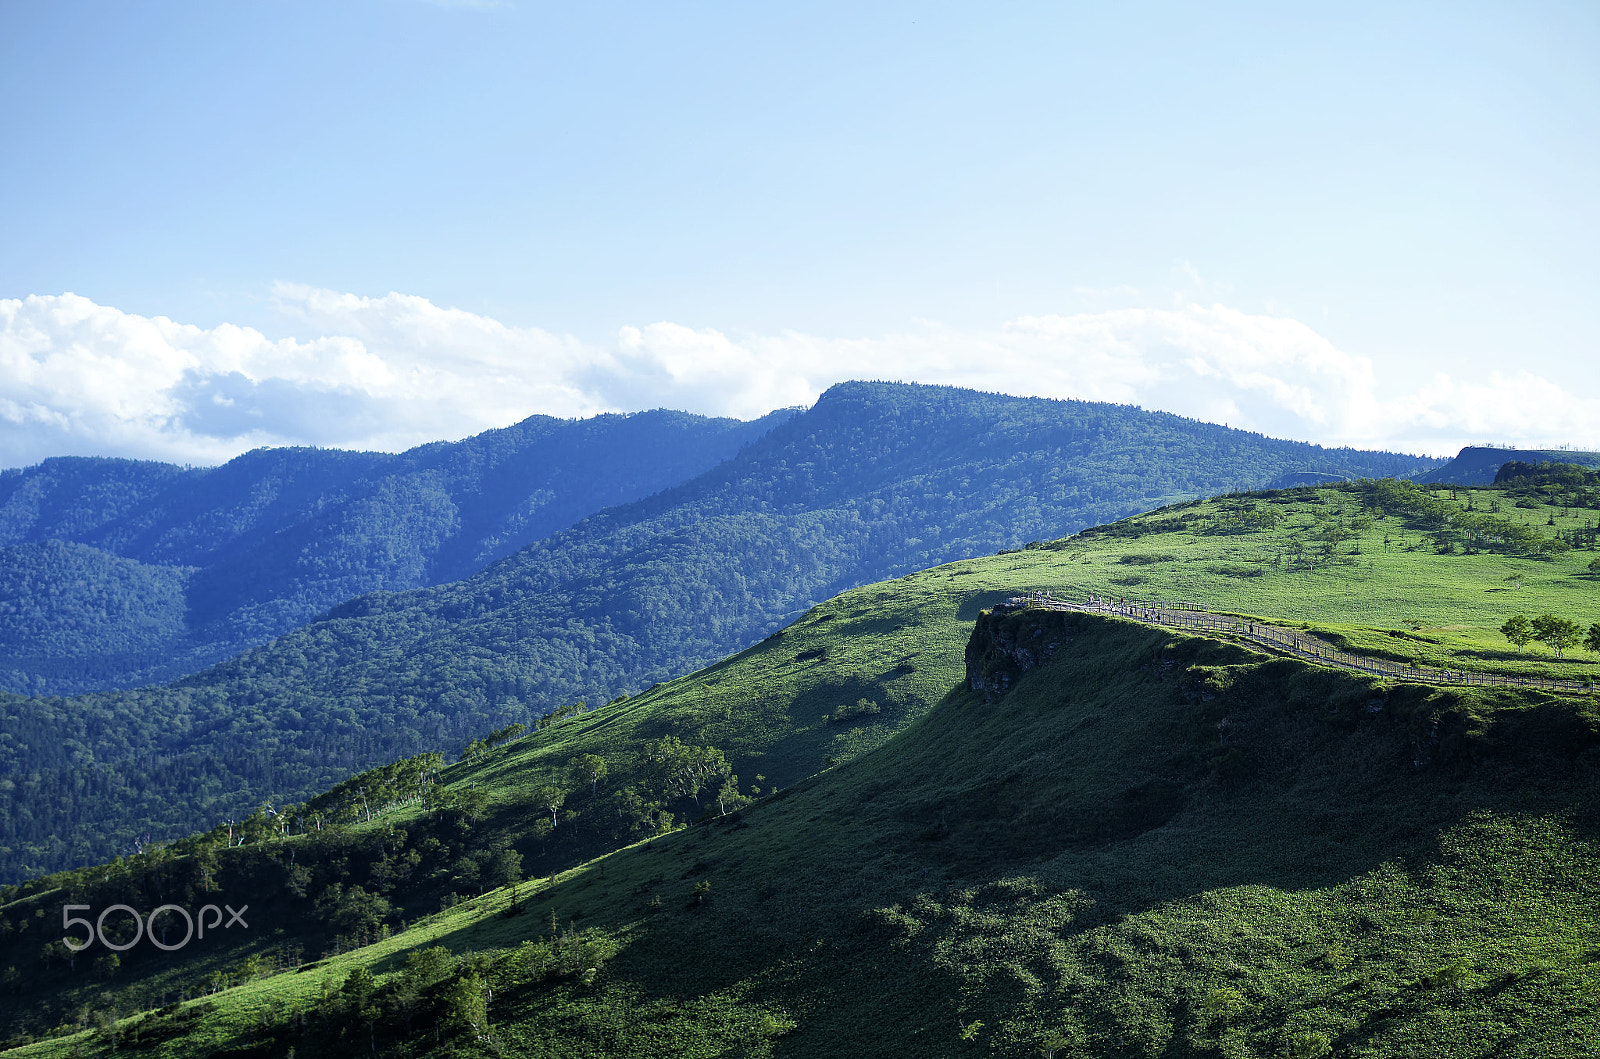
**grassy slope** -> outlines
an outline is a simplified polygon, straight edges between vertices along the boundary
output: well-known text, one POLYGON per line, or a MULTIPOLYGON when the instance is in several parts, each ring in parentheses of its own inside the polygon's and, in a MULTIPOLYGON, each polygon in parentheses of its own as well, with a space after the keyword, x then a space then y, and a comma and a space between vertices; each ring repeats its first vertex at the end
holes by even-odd
MULTIPOLYGON (((1112 591, 1116 577, 1147 576, 1137 588, 1261 614, 1396 627, 1407 616, 1430 622, 1428 651, 1487 664, 1499 648, 1444 633, 1446 625, 1482 631, 1503 621, 1506 559, 1383 549, 1380 522, 1354 564, 1241 578, 1222 571, 1272 550, 1270 536, 1097 538, 957 564, 842 594, 780 637, 631 702, 518 742, 451 778, 486 785, 510 809, 547 764, 595 749, 622 763, 637 740, 670 731, 727 748, 748 784, 757 772, 788 786, 831 755, 853 761, 745 814, 748 827, 699 828, 604 858, 554 883, 524 918, 487 918, 493 897, 308 973, 255 982, 222 994, 202 1033, 236 1041, 249 1036, 257 1001, 299 1010, 321 976, 437 936, 458 949, 496 947, 537 932, 549 909, 621 932, 626 945, 596 986, 507 992, 493 1012, 515 1054, 605 1054, 716 1054, 738 1040, 754 1054, 1026 1054, 1056 1032, 1098 1054, 1180 1054, 1214 1044, 1225 1055, 1273 1054, 1296 1029, 1323 1031, 1356 1054, 1492 1054, 1577 1054, 1596 1031, 1582 994, 1595 985, 1594 754, 1573 760, 1571 731, 1593 733, 1593 720, 1559 698, 1481 693, 1447 700, 1490 742, 1427 770, 1413 769, 1415 721, 1444 700, 1404 702, 1372 715, 1364 681, 1283 662, 1247 671, 1218 699, 1196 702, 1179 675, 1196 663, 1247 662, 1246 655, 1104 621, 1079 633, 1071 648, 993 707, 960 690, 961 653, 978 606, 1030 584, 1112 591), (820 713, 865 695, 885 703, 877 725, 824 726, 820 713), (1240 990, 1246 1010, 1225 1024, 1198 1014, 1205 995, 1223 985, 1240 990), (1237 759, 1216 745, 1219 708, 1246 734, 1237 759), (1425 983, 1456 957, 1471 962, 1461 991, 1425 983), (1541 753, 1515 735, 1519 718, 1527 731, 1565 733, 1541 753), (709 907, 684 909, 698 879, 714 884, 709 907), (1151 565, 1119 562, 1131 553, 1178 557, 1151 565), (972 1043, 956 1032, 978 1020, 972 1043)), ((1516 608, 1600 619, 1582 558, 1533 566, 1516 608)), ((168 1051, 195 1054, 200 1035, 168 1051)))
MULTIPOLYGON (((1586 570, 1593 554, 1579 550, 1549 561, 1492 555, 1439 555, 1398 517, 1378 518, 1365 534, 1340 546, 1339 561, 1308 570, 1272 565, 1272 558, 1336 511, 1357 508, 1351 494, 1324 490, 1277 494, 1275 501, 1288 518, 1271 532, 1215 537, 1186 530, 1125 537, 1089 534, 1067 539, 1051 550, 1034 549, 958 562, 843 594, 809 613, 781 636, 627 704, 620 715, 609 713, 520 742, 484 768, 483 781, 506 777, 506 792, 541 762, 565 761, 579 752, 616 753, 638 740, 671 733, 702 738, 740 759, 742 775, 761 771, 784 786, 809 773, 829 754, 842 758, 878 744, 933 703, 961 677, 962 649, 978 609, 1035 586, 1066 593, 1191 600, 1213 609, 1302 623, 1339 645, 1433 665, 1561 676, 1600 676, 1594 656, 1572 649, 1559 661, 1541 644, 1517 653, 1497 630, 1510 614, 1554 611, 1586 626, 1600 620, 1600 580, 1586 570), (879 722, 830 729, 817 723, 821 714, 863 696, 880 698, 887 710, 879 722), (827 658, 800 660, 800 655, 826 648, 827 658), (1506 579, 1521 574, 1521 588, 1506 579)), ((1560 524, 1585 518, 1542 507, 1514 513, 1541 527, 1554 511, 1560 524)), ((1161 523, 1171 512, 1157 511, 1118 523, 1134 528, 1161 523)), ((1216 501, 1194 510, 1206 512, 1230 501, 1216 501)))
MULTIPOLYGON (((1273 564, 1297 539, 1308 543, 1335 513, 1357 514, 1354 495, 1324 489, 1309 503, 1304 492, 1285 492, 1261 503, 1288 516, 1275 530, 1230 537, 1170 531, 1131 538, 1097 535, 1075 539, 1059 554, 1061 561, 1039 568, 1040 587, 1057 586, 1137 598, 1191 599, 1213 609, 1307 623, 1352 648, 1372 650, 1400 659, 1419 658, 1428 664, 1566 676, 1600 675, 1592 659, 1571 650, 1559 661, 1537 644, 1519 655, 1497 630, 1509 615, 1552 611, 1587 625, 1600 619, 1600 581, 1587 568, 1595 553, 1577 550, 1553 561, 1494 555, 1438 555, 1424 536, 1395 515, 1375 520, 1371 528, 1340 547, 1336 563, 1308 569, 1273 564), (1129 563, 1129 556, 1158 561, 1129 563)), ((1593 523, 1594 513, 1542 505, 1529 509, 1509 508, 1504 517, 1520 519, 1548 534, 1593 523)), ((1480 509, 1488 492, 1462 489, 1454 502, 1463 509, 1473 494, 1480 509)), ((1167 518, 1171 512, 1156 512, 1126 521, 1134 527, 1167 518)))

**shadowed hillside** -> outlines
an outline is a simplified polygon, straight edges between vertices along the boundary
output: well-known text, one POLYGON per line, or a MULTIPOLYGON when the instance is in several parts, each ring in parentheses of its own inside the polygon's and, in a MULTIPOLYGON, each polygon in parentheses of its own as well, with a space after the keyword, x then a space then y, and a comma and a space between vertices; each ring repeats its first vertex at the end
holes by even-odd
MULTIPOLYGON (((168 1055, 580 1055, 1007 1056, 1574 1056, 1592 1053, 1600 1033, 1591 997, 1597 978, 1600 718, 1588 698, 1388 683, 1106 617, 1033 612, 952 622, 948 568, 845 594, 784 637, 645 697, 545 731, 443 773, 444 789, 330 831, 221 849, 190 846, 58 880, 63 889, 6 895, 4 961, 32 955, 59 903, 250 901, 265 929, 164 955, 145 945, 109 976, 54 955, 17 996, 51 996, 69 1035, 74 1004, 104 1028, 23 1049, 21 1056, 69 1055, 77 1048, 153 1048, 168 1055), (511 809, 547 777, 541 768, 622 725, 636 755, 665 732, 702 745, 744 731, 769 752, 739 754, 741 785, 768 763, 787 772, 806 753, 775 734, 884 724, 884 731, 838 764, 774 791, 762 776, 756 800, 544 878, 504 888, 523 858, 605 825, 605 807, 567 787, 579 814, 551 832, 511 809), (917 673, 947 673, 963 629, 989 675, 1018 656, 995 645, 1048 644, 998 695, 970 689, 967 673, 910 717, 895 669, 878 678, 877 715, 849 711, 861 662, 907 633, 936 649, 917 673), (825 646, 839 654, 774 687, 764 676, 825 646)), ((612 786, 646 782, 626 735, 611 742, 612 786)), ((31 1001, 12 1029, 39 1034, 51 1024, 31 1001)))

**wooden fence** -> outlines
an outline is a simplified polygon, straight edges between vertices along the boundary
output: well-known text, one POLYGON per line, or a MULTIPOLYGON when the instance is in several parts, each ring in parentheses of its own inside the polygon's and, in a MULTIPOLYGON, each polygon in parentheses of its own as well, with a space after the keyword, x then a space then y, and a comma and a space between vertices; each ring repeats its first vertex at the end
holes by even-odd
POLYGON ((1600 686, 1579 680, 1500 674, 1410 666, 1339 650, 1322 641, 1284 628, 1204 611, 1198 604, 1163 601, 1128 602, 1092 596, 1089 602, 1072 602, 1042 591, 1023 597, 1014 597, 1009 603, 1015 607, 1038 607, 1059 611, 1108 614, 1162 626, 1220 633, 1261 644, 1306 660, 1418 683, 1530 687, 1554 690, 1597 692, 1600 686))

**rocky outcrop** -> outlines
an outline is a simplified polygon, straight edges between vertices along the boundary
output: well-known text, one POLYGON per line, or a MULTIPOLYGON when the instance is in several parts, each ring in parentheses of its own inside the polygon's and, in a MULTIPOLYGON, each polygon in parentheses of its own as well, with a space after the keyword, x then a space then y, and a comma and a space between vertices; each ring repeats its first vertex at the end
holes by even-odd
POLYGON ((1070 642, 1072 634, 1071 622, 1078 616, 1067 613, 1038 609, 997 609, 979 616, 965 652, 967 680, 973 690, 986 692, 993 696, 1006 694, 1023 674, 1049 660, 1055 652, 1070 642))

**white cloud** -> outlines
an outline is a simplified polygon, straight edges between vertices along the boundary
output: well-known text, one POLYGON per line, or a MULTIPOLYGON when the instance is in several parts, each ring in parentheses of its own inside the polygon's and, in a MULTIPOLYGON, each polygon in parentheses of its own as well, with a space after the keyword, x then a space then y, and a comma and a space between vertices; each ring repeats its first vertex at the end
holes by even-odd
POLYGON ((1479 439, 1541 444, 1589 441, 1600 405, 1528 373, 1466 381, 1441 375, 1414 393, 1384 396, 1370 360, 1339 349, 1303 323, 1212 305, 1024 317, 987 331, 957 330, 930 322, 876 338, 828 338, 797 333, 742 336, 667 322, 624 328, 611 341, 597 344, 435 305, 424 298, 393 293, 377 299, 283 283, 273 290, 277 309, 303 337, 273 340, 250 328, 225 325, 209 329, 128 314, 72 294, 0 301, 0 466, 19 466, 56 454, 105 454, 212 463, 259 445, 312 444, 396 450, 430 440, 460 437, 539 413, 570 417, 660 406, 743 418, 814 400, 827 386, 852 377, 915 380, 1010 393, 1134 403, 1275 435, 1338 444, 1443 452, 1479 439))
POLYGON ((255 329, 224 325, 210 330, 121 312, 73 294, 0 301, 0 466, 18 466, 55 454, 106 454, 213 463, 260 445, 311 444, 396 450, 441 437, 458 437, 521 419, 535 411, 564 416, 588 415, 610 408, 567 380, 593 365, 592 353, 571 340, 432 305, 427 300, 400 295, 369 299, 286 285, 274 291, 281 308, 312 332, 309 339, 270 340, 255 329))

